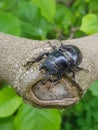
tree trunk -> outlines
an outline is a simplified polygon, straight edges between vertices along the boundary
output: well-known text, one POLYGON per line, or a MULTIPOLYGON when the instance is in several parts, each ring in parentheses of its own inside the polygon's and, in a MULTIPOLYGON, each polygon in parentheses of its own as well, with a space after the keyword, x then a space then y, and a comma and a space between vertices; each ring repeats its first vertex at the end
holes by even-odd
POLYGON ((72 44, 77 46, 81 51, 83 54, 83 60, 80 66, 80 67, 85 69, 83 69, 75 72, 75 82, 74 84, 73 79, 70 72, 68 75, 61 77, 63 78, 56 82, 54 82, 47 80, 46 71, 39 71, 40 66, 46 58, 47 57, 43 57, 40 62, 29 64, 29 61, 33 60, 40 54, 44 52, 49 52, 53 51, 51 45, 56 47, 59 48, 61 44, 59 40, 53 40, 47 41, 49 40, 43 41, 31 40, 24 38, 17 37, 1 33, 0 34, 0 82, 4 81, 11 85, 19 95, 23 97, 24 101, 25 101, 35 106, 43 108, 45 107, 49 108, 53 107, 60 108, 65 108, 70 106, 74 104, 79 101, 84 94, 88 88, 94 81, 98 79, 98 34, 93 35, 91 36, 87 36, 82 38, 63 41, 62 41, 64 45, 68 44, 72 44))

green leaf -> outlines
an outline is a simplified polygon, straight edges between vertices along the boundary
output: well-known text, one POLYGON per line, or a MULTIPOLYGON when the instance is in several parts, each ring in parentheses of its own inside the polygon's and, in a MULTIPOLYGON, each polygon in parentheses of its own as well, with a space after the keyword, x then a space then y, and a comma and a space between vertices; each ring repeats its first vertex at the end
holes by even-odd
POLYGON ((59 114, 58 110, 52 110, 46 109, 48 110, 43 109, 45 110, 40 109, 36 109, 28 105, 24 104, 20 109, 15 119, 15 124, 16 130, 47 130, 45 129, 50 130, 59 130, 61 121, 60 112, 59 114))
POLYGON ((93 34, 98 32, 98 19, 97 15, 93 14, 87 14, 87 15, 83 17, 82 22, 80 29, 82 31, 86 33, 87 34, 93 34))
POLYGON ((16 11, 17 5, 17 1, 13 0, 14 1, 10 0, 0 0, 0 6, 3 12, 4 11, 12 11, 12 13, 15 9, 16 11))
POLYGON ((5 118, 0 118, 0 130, 15 130, 14 126, 13 117, 9 117, 5 118))
POLYGON ((36 6, 33 2, 29 1, 25 1, 23 2, 19 2, 18 9, 19 10, 14 13, 18 16, 21 21, 21 25, 22 31, 21 36, 26 37, 33 39, 45 39, 49 28, 48 24, 49 25, 47 21, 43 18, 42 18, 40 14, 39 7, 36 6))
POLYGON ((49 29, 49 26, 47 26, 48 24, 44 19, 40 19, 39 24, 38 23, 37 27, 25 22, 21 22, 22 32, 22 34, 20 34, 24 37, 27 37, 33 39, 33 38, 38 39, 45 39, 46 36, 49 29))
POLYGON ((54 0, 32 0, 32 2, 36 4, 41 10, 42 16, 44 16, 48 21, 52 22, 55 15, 56 9, 56 1, 54 0))
POLYGON ((26 22, 33 25, 33 26, 37 26, 39 23, 40 17, 40 13, 38 7, 30 1, 20 1, 18 5, 18 10, 15 11, 15 15, 17 15, 17 17, 20 17, 18 18, 24 22, 26 22))
POLYGON ((35 27, 30 24, 26 22, 21 22, 22 32, 21 36, 22 35, 24 37, 33 38, 34 36, 38 36, 37 30, 36 29, 36 25, 35 27))
POLYGON ((37 35, 38 33, 39 37, 40 35, 42 40, 46 38, 47 32, 48 34, 49 28, 50 27, 48 23, 49 22, 45 22, 47 21, 41 18, 40 21, 40 22, 37 29, 37 35))
POLYGON ((92 12, 95 13, 93 12, 98 13, 98 0, 90 0, 89 5, 89 10, 92 14, 92 12))
POLYGON ((7 13, 3 12, 0 11, 0 31, 6 33, 16 35, 20 35, 20 31, 21 32, 19 20, 18 21, 17 17, 13 16, 11 13, 7 13))
POLYGON ((94 96, 98 96, 98 80, 96 80, 90 87, 89 89, 92 93, 94 96))
POLYGON ((22 99, 17 95, 16 94, 14 90, 9 86, 5 86, 7 87, 3 87, 0 91, 0 117, 6 117, 11 115, 15 112, 22 102, 22 99))
POLYGON ((67 30, 67 28, 69 32, 69 27, 72 26, 73 22, 74 22, 74 18, 73 15, 70 10, 62 5, 58 4, 57 7, 55 18, 55 22, 61 30, 61 28, 63 28, 66 34, 67 30))

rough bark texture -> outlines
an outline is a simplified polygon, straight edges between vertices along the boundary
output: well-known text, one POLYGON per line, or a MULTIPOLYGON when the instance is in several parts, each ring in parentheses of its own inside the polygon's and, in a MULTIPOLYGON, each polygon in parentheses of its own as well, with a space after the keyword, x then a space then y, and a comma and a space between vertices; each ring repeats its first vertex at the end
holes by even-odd
POLYGON ((47 57, 45 57, 39 62, 29 65, 26 66, 27 62, 38 56, 41 53, 46 51, 51 52, 52 50, 52 46, 51 48, 50 43, 58 48, 61 44, 60 41, 56 40, 47 41, 43 41, 31 40, 25 38, 21 38, 1 33, 0 34, 0 82, 4 81, 10 84, 20 96, 22 96, 24 100, 25 101, 29 103, 38 107, 44 108, 48 107, 49 108, 53 107, 60 108, 65 108, 70 106, 74 104, 79 101, 86 91, 89 86, 96 80, 98 79, 98 34, 77 39, 62 41, 64 45, 68 44, 72 44, 75 45, 82 51, 83 55, 83 60, 80 66, 84 68, 86 70, 83 70, 76 72, 75 77, 75 82, 74 84, 72 78, 71 74, 66 75, 68 76, 63 76, 63 78, 55 83, 50 81, 46 80, 46 72, 44 71, 39 71, 39 68, 41 64, 45 59, 47 57))

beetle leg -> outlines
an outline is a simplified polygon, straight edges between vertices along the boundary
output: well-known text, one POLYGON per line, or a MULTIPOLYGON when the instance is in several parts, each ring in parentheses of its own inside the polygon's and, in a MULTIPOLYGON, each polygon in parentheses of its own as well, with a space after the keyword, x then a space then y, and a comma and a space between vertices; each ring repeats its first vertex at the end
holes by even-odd
POLYGON ((57 50, 57 47, 52 45, 50 41, 48 41, 49 45, 51 46, 53 50, 57 50))
POLYGON ((69 71, 72 72, 72 76, 74 83, 75 81, 75 71, 76 70, 72 69, 69 71))
POLYGON ((89 70, 81 67, 76 67, 72 69, 70 69, 70 72, 72 72, 73 81, 75 81, 75 70, 77 72, 82 70, 86 72, 89 72, 89 70))
POLYGON ((60 38, 60 40, 61 46, 59 47, 63 47, 64 45, 61 40, 60 38))
POLYGON ((82 67, 76 67, 75 70, 77 71, 81 71, 82 70, 86 72, 89 72, 89 70, 82 67))
POLYGON ((52 82, 56 82, 60 80, 61 79, 61 75, 58 74, 56 77, 57 78, 53 78, 52 74, 50 80, 52 82))
POLYGON ((29 64, 29 66, 36 62, 39 62, 43 57, 45 54, 46 56, 50 53, 48 52, 44 52, 42 53, 38 56, 37 57, 32 59, 32 60, 27 62, 24 66, 28 66, 29 64))
POLYGON ((45 52, 41 53, 38 57, 35 58, 35 62, 39 62, 43 57, 43 56, 47 55, 45 56, 48 56, 49 52, 45 52))

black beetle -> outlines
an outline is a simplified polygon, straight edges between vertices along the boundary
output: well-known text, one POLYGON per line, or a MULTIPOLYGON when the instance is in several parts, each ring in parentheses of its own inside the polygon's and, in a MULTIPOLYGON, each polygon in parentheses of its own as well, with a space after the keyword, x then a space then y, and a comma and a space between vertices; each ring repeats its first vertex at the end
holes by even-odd
POLYGON ((47 58, 46 59, 40 68, 40 70, 42 69, 46 69, 50 75, 54 75, 59 79, 61 78, 63 74, 70 72, 73 72, 73 77, 75 77, 74 69, 76 68, 79 69, 79 67, 78 67, 82 61, 83 57, 81 51, 76 46, 72 45, 65 45, 61 44, 60 48, 58 50, 56 49, 50 53, 46 53, 48 54, 44 53, 43 55, 47 55, 47 58))
POLYGON ((40 70, 45 69, 47 72, 49 77, 50 74, 50 77, 53 76, 57 77, 56 81, 57 80, 61 78, 62 78, 63 75, 69 72, 73 72, 73 77, 75 77, 75 73, 74 71, 76 68, 79 69, 79 66, 82 61, 83 57, 81 51, 76 46, 72 45, 66 45, 60 44, 62 45, 58 48, 60 49, 56 49, 54 46, 52 46, 54 50, 50 53, 49 52, 45 52, 41 54, 36 58, 34 59, 36 60, 32 61, 33 63, 36 62, 40 61, 45 54, 47 56, 45 61, 42 64, 39 69, 40 70))

